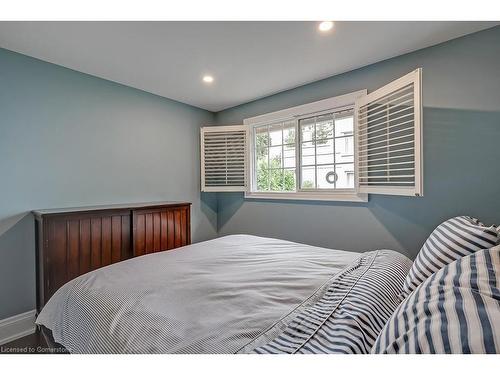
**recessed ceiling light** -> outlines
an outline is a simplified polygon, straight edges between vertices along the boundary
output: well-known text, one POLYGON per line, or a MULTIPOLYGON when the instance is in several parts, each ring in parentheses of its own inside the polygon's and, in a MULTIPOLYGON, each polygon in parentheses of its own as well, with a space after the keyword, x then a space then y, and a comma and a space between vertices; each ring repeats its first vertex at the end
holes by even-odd
POLYGON ((334 23, 331 21, 324 21, 319 24, 318 28, 321 32, 325 32, 331 30, 333 27, 334 23))
POLYGON ((206 76, 203 76, 202 80, 204 81, 202 82, 208 83, 212 83, 214 80, 213 76, 209 75, 204 75, 206 76))

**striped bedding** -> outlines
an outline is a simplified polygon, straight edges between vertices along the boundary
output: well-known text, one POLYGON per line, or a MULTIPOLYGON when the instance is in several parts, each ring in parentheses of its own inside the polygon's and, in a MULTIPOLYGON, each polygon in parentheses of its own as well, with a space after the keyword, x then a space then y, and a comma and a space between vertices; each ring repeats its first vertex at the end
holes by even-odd
POLYGON ((377 250, 361 254, 321 248, 273 239, 236 234, 170 251, 139 257, 96 270, 72 280, 57 291, 38 316, 37 323, 51 330, 55 341, 73 353, 287 353, 500 353, 500 247, 482 250, 449 263, 426 279, 401 303, 404 282, 412 265, 411 261, 401 254, 390 250, 377 250))
POLYGON ((360 258, 362 254, 310 246, 276 239, 244 235, 233 235, 195 244, 169 251, 139 257, 98 269, 72 280, 57 291, 38 316, 37 323, 51 330, 55 341, 73 353, 234 353, 292 311, 332 277, 360 258))
POLYGON ((493 226, 486 226, 477 219, 467 216, 459 216, 447 220, 438 226, 431 234, 422 247, 405 280, 403 288, 402 299, 409 295, 413 290, 430 276, 446 265, 456 260, 480 250, 490 248, 500 243, 500 228, 493 226))
POLYGON ((500 353, 500 245, 493 248, 482 250, 457 260, 444 267, 423 282, 397 309, 382 331, 373 348, 372 353, 500 353))
POLYGON ((289 354, 302 353, 308 354, 321 353, 361 354, 369 352, 382 328, 400 302, 398 298, 405 277, 411 265, 411 261, 401 254, 387 250, 380 250, 366 253, 349 267, 331 279, 314 297, 307 301, 290 316, 285 319, 241 350, 242 353, 277 354, 285 353, 289 354))

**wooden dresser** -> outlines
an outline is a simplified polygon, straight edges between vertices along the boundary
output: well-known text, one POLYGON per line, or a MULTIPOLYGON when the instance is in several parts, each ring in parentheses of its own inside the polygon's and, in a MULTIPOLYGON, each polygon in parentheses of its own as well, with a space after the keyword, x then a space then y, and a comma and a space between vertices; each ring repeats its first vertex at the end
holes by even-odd
POLYGON ((190 222, 190 203, 182 202, 157 202, 149 203, 41 210, 33 211, 35 217, 37 292, 37 312, 41 309, 58 288, 75 277, 104 266, 133 257, 180 247, 191 243, 190 222))

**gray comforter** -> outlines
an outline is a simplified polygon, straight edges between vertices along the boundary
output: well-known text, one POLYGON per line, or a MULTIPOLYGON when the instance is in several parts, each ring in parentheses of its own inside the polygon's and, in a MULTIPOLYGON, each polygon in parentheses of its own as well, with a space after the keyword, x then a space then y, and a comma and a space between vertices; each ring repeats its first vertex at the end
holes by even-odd
POLYGON ((38 316, 37 323, 51 329, 55 340, 73 353, 235 353, 267 332, 289 316, 334 277, 362 256, 361 254, 309 246, 280 240, 243 235, 235 235, 195 244, 174 250, 138 257, 90 272, 69 282, 57 291, 38 316))

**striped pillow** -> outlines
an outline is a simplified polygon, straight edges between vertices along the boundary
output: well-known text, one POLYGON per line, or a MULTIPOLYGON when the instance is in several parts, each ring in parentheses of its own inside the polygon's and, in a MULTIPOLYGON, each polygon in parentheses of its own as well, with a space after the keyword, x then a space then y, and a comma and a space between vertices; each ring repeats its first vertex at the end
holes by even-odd
POLYGON ((462 258, 444 267, 421 284, 416 289, 395 311, 379 335, 372 349, 372 353, 404 353, 408 354, 431 353, 500 353, 500 245, 493 248, 479 251, 471 255, 462 258))
POLYGON ((420 284, 433 274, 446 265, 462 257, 483 249, 489 248, 500 243, 500 229, 494 226, 487 227, 476 219, 466 216, 459 216, 448 220, 439 225, 431 234, 424 244, 417 256, 405 280, 403 287, 402 300, 406 297, 420 284))

